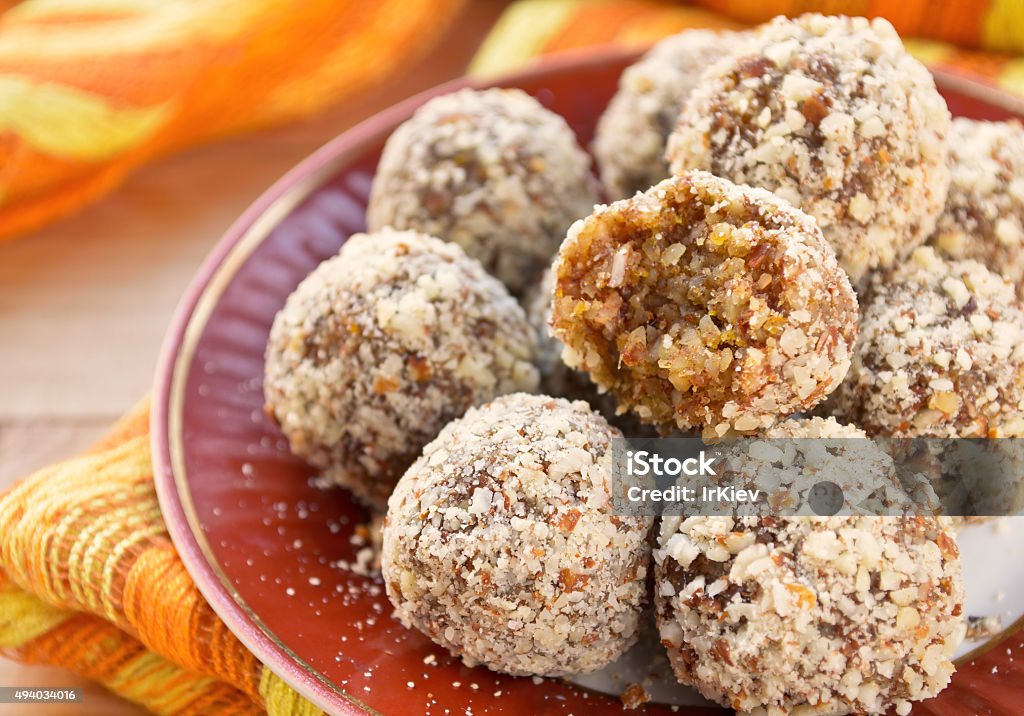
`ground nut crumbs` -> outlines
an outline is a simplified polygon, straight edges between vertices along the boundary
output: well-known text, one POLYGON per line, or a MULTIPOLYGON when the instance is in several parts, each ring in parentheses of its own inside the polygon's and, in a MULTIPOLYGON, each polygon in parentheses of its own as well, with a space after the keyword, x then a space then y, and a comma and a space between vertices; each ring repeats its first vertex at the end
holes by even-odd
POLYGON ((944 261, 931 247, 920 247, 905 265, 874 282, 866 302, 854 360, 849 374, 826 408, 864 428, 871 435, 902 437, 1019 437, 1024 435, 1024 311, 1010 284, 975 261, 944 261))
POLYGON ((669 169, 664 157, 667 139, 675 125, 682 104, 704 69, 733 49, 747 33, 718 32, 703 30, 688 30, 663 40, 653 47, 641 60, 624 71, 619 81, 618 90, 598 122, 593 149, 607 193, 612 199, 624 198, 646 189, 669 176, 669 169))
POLYGON ((629 710, 636 709, 651 701, 651 697, 642 683, 631 683, 620 693, 620 700, 624 709, 629 710))
POLYGON ((592 671, 618 658, 635 640, 646 592, 645 579, 649 566, 651 518, 613 515, 611 439, 621 434, 581 402, 515 393, 473 410, 446 427, 400 481, 391 498, 384 528, 382 566, 387 592, 403 625, 415 627, 470 665, 481 663, 494 670, 516 675, 560 676, 592 671))
POLYGON ((421 234, 388 230, 352 236, 335 257, 324 262, 299 285, 275 318, 267 348, 264 388, 268 412, 277 420, 295 452, 371 506, 383 508, 394 484, 427 442, 434 438, 444 425, 470 407, 507 392, 536 390, 535 339, 524 313, 502 285, 457 246, 421 234))
POLYGON ((551 326, 566 346, 562 355, 568 365, 587 371, 598 385, 616 395, 620 411, 631 410, 644 422, 666 429, 702 428, 709 437, 760 431, 785 416, 814 406, 839 384, 849 367, 858 318, 857 302, 846 276, 813 219, 766 191, 730 183, 704 172, 691 172, 667 180, 632 198, 602 207, 572 227, 554 263, 555 293, 551 326))
POLYGON ((939 499, 925 476, 901 473, 892 457, 857 427, 838 423, 834 418, 813 417, 786 420, 767 430, 755 438, 721 446, 720 468, 713 480, 715 484, 760 490, 765 496, 765 503, 726 504, 720 514, 773 515, 800 515, 833 514, 843 510, 844 514, 865 515, 904 515, 939 514, 939 499), (828 503, 814 496, 814 490, 824 480, 840 488, 841 500, 827 513, 828 503))
POLYGON ((891 24, 882 19, 831 17, 811 14, 792 20, 780 17, 758 28, 739 52, 711 66, 691 92, 668 143, 667 158, 673 171, 705 169, 731 180, 770 189, 815 217, 856 287, 861 287, 868 272, 896 264, 930 236, 944 204, 950 178, 945 154, 950 115, 926 68, 907 54, 891 24))
POLYGON ((971 640, 984 640, 989 639, 998 635, 1003 631, 1002 619, 998 616, 973 617, 967 617, 966 639, 971 640))
POLYGON ((590 174, 590 162, 563 119, 520 90, 493 89, 480 91, 466 89, 430 100, 394 132, 385 146, 373 185, 366 218, 371 229, 390 227, 418 230, 458 244, 518 295, 538 279, 573 221, 589 213, 597 200, 597 183, 590 174))
POLYGON ((663 520, 655 556, 656 615, 661 636, 679 681, 696 688, 706 697, 739 711, 778 716, 793 713, 821 715, 907 713, 911 702, 935 696, 947 684, 954 669, 951 657, 965 634, 960 557, 946 518, 834 517, 830 518, 668 517, 663 520), (723 549, 728 537, 739 535, 754 538, 733 541, 739 549, 723 549))
POLYGON ((1018 296, 1024 299, 1024 127, 1018 122, 988 122, 956 117, 953 121, 950 142, 951 183, 944 211, 940 217, 931 243, 940 251, 955 259, 975 259, 1016 284, 1018 296))

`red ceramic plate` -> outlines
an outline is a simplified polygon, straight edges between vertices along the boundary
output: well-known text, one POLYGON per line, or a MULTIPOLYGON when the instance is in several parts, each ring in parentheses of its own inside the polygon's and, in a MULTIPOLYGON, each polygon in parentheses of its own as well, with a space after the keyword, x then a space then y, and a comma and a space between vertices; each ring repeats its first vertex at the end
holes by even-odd
MULTIPOLYGON (((331 713, 621 713, 621 705, 614 697, 557 680, 534 681, 463 667, 419 634, 407 631, 395 620, 380 582, 349 570, 360 548, 353 530, 368 518, 344 491, 318 488, 311 470, 289 454, 286 441, 262 412, 263 353, 272 319, 294 287, 322 260, 334 254, 349 235, 364 229, 364 209, 378 155, 389 133, 427 99, 470 83, 459 81, 422 94, 369 120, 325 146, 277 183, 238 220, 205 262, 183 300, 166 339, 158 374, 152 430, 157 486, 167 526, 188 569, 212 607, 257 657, 312 701, 331 713), (433 654, 437 665, 424 663, 433 654)), ((589 144, 597 119, 614 91, 619 74, 634 54, 571 55, 494 84, 522 88, 568 120, 584 145, 589 144)), ((1019 630, 1005 637, 1013 642, 975 653, 942 696, 914 710, 917 714, 1019 714, 1024 708, 1024 669, 1011 658, 1023 645, 1019 630)), ((999 105, 980 88, 954 78, 939 78, 953 113, 982 118, 1007 118, 1013 108, 999 105)), ((670 713, 669 707, 649 703, 647 713, 670 713)), ((683 706, 681 713, 706 714, 714 710, 683 706)))

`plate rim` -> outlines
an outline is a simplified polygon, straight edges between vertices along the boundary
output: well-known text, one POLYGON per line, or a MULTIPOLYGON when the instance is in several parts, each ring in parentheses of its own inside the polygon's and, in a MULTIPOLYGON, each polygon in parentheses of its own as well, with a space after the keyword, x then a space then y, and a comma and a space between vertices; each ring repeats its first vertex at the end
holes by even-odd
POLYGON ((157 497, 171 540, 199 591, 222 621, 260 663, 325 712, 336 713, 339 703, 350 716, 380 713, 337 687, 287 647, 245 602, 221 569, 200 528, 192 506, 182 459, 179 431, 185 383, 196 344, 218 300, 242 264, 291 210, 327 181, 339 165, 344 165, 364 144, 388 133, 428 99, 463 88, 500 86, 514 81, 535 80, 573 68, 594 68, 623 62, 641 54, 637 49, 607 48, 600 51, 566 52, 513 73, 483 80, 465 76, 431 87, 368 117, 318 148, 270 186, 228 228, 203 261, 177 304, 159 353, 155 375, 150 423, 150 442, 157 497))
MULTIPOLYGON (((187 484, 180 435, 184 388, 196 346, 222 293, 244 263, 273 230, 293 209, 330 179, 338 167, 346 164, 366 143, 383 137, 429 99, 463 88, 495 87, 526 80, 537 80, 575 68, 597 68, 638 58, 644 49, 609 47, 572 50, 542 59, 518 71, 486 79, 464 76, 433 86, 368 117, 320 146, 267 188, 223 233, 197 269, 175 308, 157 358, 150 423, 150 441, 154 479, 159 505, 172 543, 198 589, 218 617, 260 663, 323 711, 354 716, 381 713, 338 687, 286 646, 246 603, 219 565, 198 523, 187 484)), ((1024 118, 1024 101, 997 89, 939 67, 929 67, 937 85, 1024 118)), ((978 658, 1024 628, 1024 614, 1007 627, 957 660, 958 665, 978 658)))

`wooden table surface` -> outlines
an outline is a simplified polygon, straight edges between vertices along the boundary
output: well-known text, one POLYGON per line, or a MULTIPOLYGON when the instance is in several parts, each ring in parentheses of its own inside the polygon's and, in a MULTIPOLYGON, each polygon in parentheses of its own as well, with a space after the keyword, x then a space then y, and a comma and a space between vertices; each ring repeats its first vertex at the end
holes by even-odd
MULTIPOLYGON (((162 338, 177 302, 199 264, 231 222, 266 188, 305 156, 344 129, 400 99, 461 74, 482 35, 499 13, 504 2, 472 2, 437 49, 386 85, 304 122, 190 150, 161 160, 135 173, 114 195, 32 235, 0 243, 0 491, 35 468, 74 454, 102 435, 107 427, 148 392, 162 338)), ((78 706, 1 706, 1 714, 141 714, 142 710, 60 669, 25 666, 0 658, 0 686, 83 686, 86 701, 78 706)))

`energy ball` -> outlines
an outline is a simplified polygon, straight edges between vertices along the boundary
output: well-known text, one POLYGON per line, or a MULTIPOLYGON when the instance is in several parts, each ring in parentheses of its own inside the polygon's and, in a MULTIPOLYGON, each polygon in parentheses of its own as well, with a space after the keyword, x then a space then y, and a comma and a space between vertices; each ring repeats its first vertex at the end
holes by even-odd
POLYGON ((503 393, 536 390, 539 378, 533 363, 536 340, 523 312, 503 286, 457 246, 419 233, 384 230, 350 237, 336 256, 322 263, 294 290, 273 323, 267 348, 264 387, 267 408, 290 441, 291 450, 372 507, 382 508, 400 476, 444 425, 470 408, 503 393))
POLYGON ((1024 434, 1024 311, 1010 284, 975 261, 946 261, 930 247, 919 247, 905 265, 874 282, 865 305, 855 357, 848 375, 831 400, 831 412, 864 428, 869 435, 902 438, 975 438, 1018 437, 1024 434))
POLYGON ((420 231, 458 244, 518 295, 538 279, 573 221, 589 213, 598 199, 596 182, 590 174, 590 160, 563 119, 520 90, 495 89, 480 91, 466 89, 430 100, 392 134, 385 147, 374 180, 367 212, 368 226, 375 231, 386 226, 420 231))
POLYGON ((646 189, 669 176, 669 167, 664 158, 667 138, 675 126, 682 104, 696 83, 701 72, 736 46, 747 34, 702 30, 689 30, 665 39, 653 47, 640 61, 626 69, 621 76, 617 91, 598 123, 593 148, 603 184, 612 199, 624 198, 646 189))
POLYGON ((1015 283, 1018 296, 1024 299, 1024 127, 1018 122, 988 122, 956 117, 953 121, 950 142, 951 182, 944 211, 940 217, 931 243, 940 251, 953 259, 975 259, 1015 283))
POLYGON ((946 158, 950 114, 927 69, 907 53, 893 27, 884 19, 833 17, 811 14, 792 20, 780 17, 759 28, 742 51, 711 66, 691 92, 668 144, 667 157, 674 172, 702 168, 731 180, 769 189, 815 217, 856 287, 870 271, 895 265, 931 235, 946 198, 949 174, 946 158))
POLYGON ((955 668, 951 659, 964 634, 962 570, 954 534, 947 518, 830 517, 826 518, 668 517, 663 520, 655 556, 655 607, 659 631, 677 678, 712 700, 737 711, 779 716, 798 713, 820 715, 910 713, 911 702, 935 696, 947 685, 955 668))
POLYGON ((442 431, 400 481, 390 500, 384 530, 382 568, 386 589, 402 623, 419 630, 471 666, 482 663, 493 670, 516 675, 561 676, 593 671, 613 661, 635 642, 646 593, 645 577, 649 566, 651 517, 618 516, 613 512, 612 439, 621 434, 582 402, 514 393, 472 410, 442 431))
POLYGON ((690 172, 664 181, 635 197, 596 208, 592 215, 572 226, 554 264, 556 286, 551 325, 565 345, 563 360, 572 367, 587 371, 598 385, 614 394, 620 406, 632 410, 643 422, 664 428, 701 429, 711 438, 766 429, 782 417, 814 406, 839 384, 848 369, 858 321, 857 301, 846 275, 812 218, 767 191, 734 184, 704 172, 690 172))

